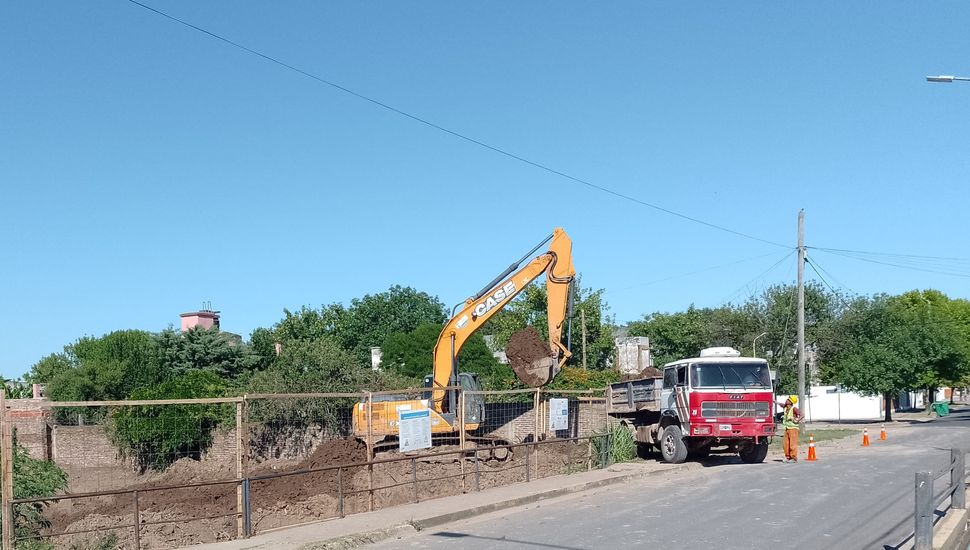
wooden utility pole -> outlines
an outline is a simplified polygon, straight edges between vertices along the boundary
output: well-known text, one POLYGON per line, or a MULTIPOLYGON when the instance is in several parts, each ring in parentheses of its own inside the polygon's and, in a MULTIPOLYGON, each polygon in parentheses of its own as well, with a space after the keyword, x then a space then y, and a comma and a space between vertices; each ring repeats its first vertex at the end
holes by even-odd
POLYGON ((803 412, 807 405, 804 400, 805 396, 805 323, 804 274, 805 257, 804 234, 804 209, 799 211, 798 219, 797 280, 797 355, 798 377, 798 392, 799 406, 803 412))
POLYGON ((6 398, 4 389, 0 389, 0 461, 2 477, 2 487, 0 487, 0 501, 2 508, 2 549, 8 550, 13 548, 13 521, 10 502, 13 498, 13 445, 12 428, 6 408, 6 398))
POLYGON ((582 341, 582 366, 584 370, 587 370, 587 355, 586 350, 587 336, 585 316, 585 311, 584 307, 581 311, 581 319, 582 341))

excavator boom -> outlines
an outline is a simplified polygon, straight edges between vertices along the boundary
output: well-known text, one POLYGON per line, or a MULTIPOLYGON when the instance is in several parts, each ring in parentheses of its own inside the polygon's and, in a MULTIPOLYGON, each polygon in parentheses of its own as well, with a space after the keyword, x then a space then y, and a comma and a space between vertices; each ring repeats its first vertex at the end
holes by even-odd
MULTIPOLYGON (((571 252, 571 240, 561 228, 556 228, 551 236, 545 240, 475 295, 466 300, 463 306, 447 323, 440 334, 434 350, 433 388, 441 388, 454 385, 456 357, 467 340, 493 316, 504 307, 529 284, 541 275, 546 274, 548 310, 549 358, 526 367, 523 372, 516 368, 516 375, 526 384, 535 386, 547 384, 554 377, 571 354, 561 341, 571 283, 575 275, 571 252), (548 250, 531 260, 523 267, 518 267, 546 242, 550 242, 548 250)), ((445 390, 434 389, 433 394, 433 406, 435 410, 453 412, 454 403, 445 403, 445 390)))

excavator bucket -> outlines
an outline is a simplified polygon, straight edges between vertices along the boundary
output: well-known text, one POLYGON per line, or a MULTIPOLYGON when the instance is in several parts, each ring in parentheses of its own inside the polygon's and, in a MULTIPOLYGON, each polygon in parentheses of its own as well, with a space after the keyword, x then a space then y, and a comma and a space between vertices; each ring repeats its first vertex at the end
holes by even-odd
POLYGON ((531 387, 538 387, 547 384, 558 374, 559 366, 557 359, 551 355, 551 351, 548 345, 544 341, 534 327, 528 327, 513 334, 505 350, 511 366, 519 380, 525 385, 531 387))
POLYGON ((553 357, 545 357, 533 361, 527 365, 512 365, 513 369, 520 381, 530 387, 538 387, 546 385, 555 377, 558 372, 558 363, 553 357))

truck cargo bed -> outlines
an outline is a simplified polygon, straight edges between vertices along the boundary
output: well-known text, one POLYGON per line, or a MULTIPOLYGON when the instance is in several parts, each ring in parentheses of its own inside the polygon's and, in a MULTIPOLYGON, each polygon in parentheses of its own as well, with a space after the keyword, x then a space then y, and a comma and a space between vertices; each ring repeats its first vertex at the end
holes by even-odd
POLYGON ((656 383, 659 379, 647 378, 611 384, 608 393, 608 411, 615 413, 634 412, 646 409, 655 409, 659 408, 660 393, 656 383))

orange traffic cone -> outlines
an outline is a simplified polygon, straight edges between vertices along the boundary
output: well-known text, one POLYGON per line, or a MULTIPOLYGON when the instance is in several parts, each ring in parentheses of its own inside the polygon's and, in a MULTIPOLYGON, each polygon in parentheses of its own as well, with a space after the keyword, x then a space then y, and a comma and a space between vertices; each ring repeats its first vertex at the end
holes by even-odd
POLYGON ((817 461, 814 439, 814 434, 810 434, 808 448, 808 454, 807 461, 817 461))
POLYGON ((883 440, 883 441, 887 440, 886 429, 885 431, 885 426, 886 425, 882 424, 881 429, 879 440, 883 440))
POLYGON ((870 444, 868 432, 868 428, 864 428, 862 446, 869 446, 870 444))

